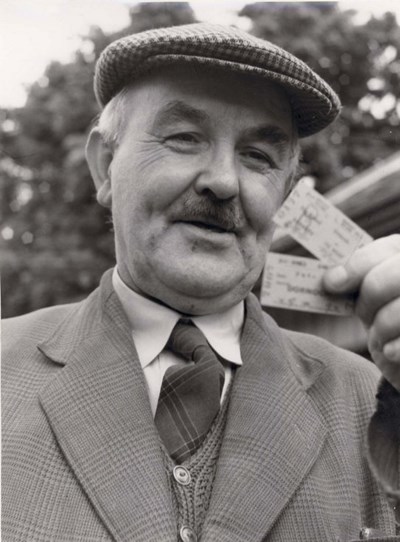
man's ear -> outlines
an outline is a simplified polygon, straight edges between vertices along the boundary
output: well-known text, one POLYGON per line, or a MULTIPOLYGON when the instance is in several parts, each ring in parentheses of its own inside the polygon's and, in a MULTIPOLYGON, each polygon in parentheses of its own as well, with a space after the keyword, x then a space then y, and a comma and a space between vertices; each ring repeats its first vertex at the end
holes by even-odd
POLYGON ((111 150, 105 142, 98 128, 96 127, 90 132, 86 146, 86 158, 93 181, 94 181, 97 193, 97 200, 102 206, 110 208, 111 207, 112 197, 110 167, 113 157, 111 150))

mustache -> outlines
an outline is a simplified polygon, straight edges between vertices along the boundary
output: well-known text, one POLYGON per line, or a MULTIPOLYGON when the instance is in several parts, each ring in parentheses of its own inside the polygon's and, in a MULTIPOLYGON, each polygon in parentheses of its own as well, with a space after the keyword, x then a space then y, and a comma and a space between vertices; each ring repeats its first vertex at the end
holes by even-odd
POLYGON ((176 221, 194 222, 198 221, 217 226, 228 231, 235 231, 244 225, 244 217, 242 212, 237 203, 233 201, 226 201, 214 198, 211 196, 204 196, 197 198, 190 195, 181 199, 171 211, 171 220, 176 221))

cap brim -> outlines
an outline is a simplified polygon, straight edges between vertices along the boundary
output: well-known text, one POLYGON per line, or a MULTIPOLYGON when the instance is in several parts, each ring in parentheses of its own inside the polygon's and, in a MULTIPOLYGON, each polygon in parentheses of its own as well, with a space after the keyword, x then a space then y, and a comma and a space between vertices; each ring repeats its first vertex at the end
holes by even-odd
POLYGON ((189 64, 245 74, 250 74, 275 83, 283 87, 290 101, 299 136, 304 137, 317 133, 331 123, 340 112, 340 102, 338 97, 328 84, 324 81, 302 61, 275 45, 233 28, 210 25, 200 23, 186 26, 152 30, 123 38, 109 45, 102 54, 96 67, 95 80, 95 94, 101 106, 105 106, 122 88, 136 80, 141 76, 162 66, 174 64, 189 64))

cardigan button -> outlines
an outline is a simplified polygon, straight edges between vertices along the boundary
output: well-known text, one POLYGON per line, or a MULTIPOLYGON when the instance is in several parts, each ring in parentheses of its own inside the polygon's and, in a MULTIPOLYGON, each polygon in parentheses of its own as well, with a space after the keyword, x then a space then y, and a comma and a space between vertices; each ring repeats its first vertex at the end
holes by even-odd
POLYGON ((189 470, 182 466, 175 466, 173 470, 173 475, 175 479, 180 485, 184 485, 185 486, 190 484, 191 480, 191 476, 189 470))
POLYGON ((197 542, 197 537, 194 531, 190 527, 186 526, 182 526, 180 530, 180 537, 182 542, 197 542))
POLYGON ((360 532, 359 535, 359 539, 362 540, 368 540, 378 538, 382 538, 385 536, 380 530, 374 529, 373 528, 363 527, 360 532))

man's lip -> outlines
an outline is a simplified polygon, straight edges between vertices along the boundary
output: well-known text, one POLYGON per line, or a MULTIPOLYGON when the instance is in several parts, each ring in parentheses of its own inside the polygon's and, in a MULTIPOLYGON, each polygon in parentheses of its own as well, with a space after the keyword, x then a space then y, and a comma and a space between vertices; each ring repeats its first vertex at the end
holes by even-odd
POLYGON ((209 229, 209 230, 221 233, 234 233, 234 228, 230 227, 227 227, 216 221, 210 220, 204 220, 196 218, 190 220, 186 219, 182 220, 176 220, 175 223, 180 223, 192 225, 204 229, 209 229))

